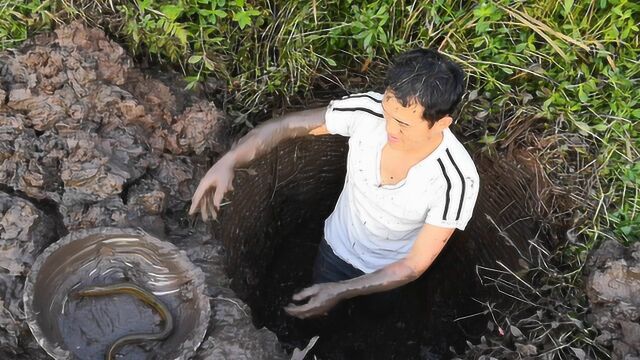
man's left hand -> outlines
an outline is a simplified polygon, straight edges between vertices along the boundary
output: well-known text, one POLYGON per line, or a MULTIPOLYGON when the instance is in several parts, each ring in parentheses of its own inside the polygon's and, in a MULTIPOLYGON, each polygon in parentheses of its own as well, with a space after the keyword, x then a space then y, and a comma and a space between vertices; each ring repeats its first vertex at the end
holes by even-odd
POLYGON ((306 288, 293 296, 293 301, 302 301, 307 300, 306 304, 298 305, 290 304, 283 309, 290 315, 302 319, 325 314, 339 302, 342 300, 339 289, 339 284, 335 283, 322 283, 306 288))

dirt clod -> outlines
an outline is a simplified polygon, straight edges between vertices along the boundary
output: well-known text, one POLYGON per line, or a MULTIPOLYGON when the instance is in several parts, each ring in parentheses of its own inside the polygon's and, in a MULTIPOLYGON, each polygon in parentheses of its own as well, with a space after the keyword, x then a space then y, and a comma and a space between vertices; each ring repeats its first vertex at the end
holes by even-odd
POLYGON ((613 347, 612 359, 637 359, 640 355, 640 243, 636 243, 626 248, 615 241, 607 241, 597 250, 590 257, 587 264, 589 271, 586 288, 592 311, 589 319, 602 333, 597 339, 602 345, 613 347))
POLYGON ((22 309, 22 297, 23 285, 26 273, 30 268, 38 254, 48 245, 55 240, 57 235, 54 220, 29 201, 19 197, 0 192, 0 352, 1 358, 15 358, 18 354, 31 353, 30 358, 39 359, 38 354, 44 354, 31 339, 22 309))

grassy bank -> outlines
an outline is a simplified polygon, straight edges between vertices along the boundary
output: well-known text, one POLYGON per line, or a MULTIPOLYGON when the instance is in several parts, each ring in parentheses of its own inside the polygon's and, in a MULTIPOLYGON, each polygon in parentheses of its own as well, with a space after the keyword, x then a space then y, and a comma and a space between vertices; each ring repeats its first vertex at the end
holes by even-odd
MULTIPOLYGON (((581 299, 579 270, 588 251, 602 238, 613 238, 625 243, 640 240, 640 60, 640 4, 624 0, 457 1, 451 0, 417 1, 386 0, 370 1, 345 0, 280 1, 208 0, 66 1, 4 0, 0 5, 0 48, 14 48, 31 35, 76 18, 104 27, 138 57, 148 57, 183 71, 190 88, 212 77, 225 81, 233 114, 241 115, 264 108, 275 99, 287 99, 319 83, 344 83, 352 89, 379 83, 389 58, 400 51, 418 46, 437 48, 461 64, 469 74, 469 95, 458 121, 484 152, 506 152, 515 145, 527 148, 531 157, 543 170, 548 192, 542 195, 552 207, 539 210, 554 222, 573 228, 554 260, 565 267, 538 267, 547 283, 557 285, 535 300, 539 303, 572 297, 581 299)), ((584 309, 575 313, 558 309, 547 317, 550 337, 560 338, 557 349, 548 350, 553 356, 580 356, 574 349, 592 349, 593 330, 565 331, 554 323, 583 316, 584 309)), ((527 338, 535 339, 535 332, 527 332, 527 338)))

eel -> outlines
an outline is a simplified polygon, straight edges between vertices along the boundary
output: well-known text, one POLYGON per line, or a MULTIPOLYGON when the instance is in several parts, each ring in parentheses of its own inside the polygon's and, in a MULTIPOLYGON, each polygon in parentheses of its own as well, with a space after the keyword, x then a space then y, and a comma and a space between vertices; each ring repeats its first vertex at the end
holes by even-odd
POLYGON ((157 341, 166 339, 173 332, 173 318, 167 307, 154 295, 142 288, 131 283, 120 283, 109 285, 88 287, 78 291, 73 295, 76 297, 92 297, 122 294, 127 294, 132 295, 151 307, 158 312, 165 325, 162 331, 157 333, 138 333, 127 335, 117 339, 109 348, 105 358, 107 360, 114 360, 118 349, 127 344, 142 341, 157 341))

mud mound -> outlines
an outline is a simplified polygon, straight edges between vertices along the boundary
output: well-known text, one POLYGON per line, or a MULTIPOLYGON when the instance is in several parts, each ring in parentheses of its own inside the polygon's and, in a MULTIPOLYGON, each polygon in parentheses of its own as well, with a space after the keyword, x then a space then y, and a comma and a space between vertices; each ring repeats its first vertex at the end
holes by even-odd
POLYGON ((606 242, 590 256, 587 265, 589 271, 586 288, 592 311, 589 319, 602 333, 596 340, 603 345, 613 348, 612 359, 640 359, 640 242, 626 248, 615 241, 611 240, 606 242))
POLYGON ((219 135, 219 113, 211 103, 199 99, 185 109, 180 108, 169 87, 159 81, 146 77, 132 66, 132 62, 120 46, 107 39, 100 30, 86 29, 77 23, 50 34, 38 36, 16 53, 0 56, 2 65, 0 83, 4 94, 0 111, 0 134, 3 149, 0 182, 35 199, 49 199, 62 205, 66 226, 74 228, 98 224, 100 216, 79 223, 84 211, 78 205, 104 202, 102 207, 111 209, 113 223, 121 223, 123 204, 113 197, 126 192, 128 186, 147 175, 156 180, 150 187, 156 190, 163 187, 171 199, 170 206, 178 207, 189 200, 190 190, 185 188, 185 180, 192 177, 194 167, 189 156, 222 151, 223 143, 219 135))
MULTIPOLYGON (((163 74, 163 82, 135 68, 132 60, 118 44, 109 40, 102 31, 76 23, 60 28, 53 33, 40 35, 30 40, 20 49, 0 54, 0 189, 8 194, 0 194, 0 262, 2 294, 0 312, 0 358, 47 358, 33 341, 25 326, 21 303, 24 275, 43 248, 69 231, 103 226, 140 227, 162 238, 167 238, 190 255, 205 271, 209 295, 215 298, 222 294, 235 306, 244 306, 225 285, 228 281, 222 270, 222 256, 204 225, 191 226, 186 216, 187 205, 198 182, 210 164, 227 146, 225 121, 213 104, 197 94, 186 94, 180 75, 163 74)), ((196 358, 204 358, 211 354, 226 353, 238 358, 279 358, 277 340, 273 334, 256 331, 246 310, 232 316, 226 303, 214 299, 212 305, 213 318, 210 332, 196 358), (239 334, 238 338, 230 339, 228 333, 239 334)))
POLYGON ((4 358, 11 358, 8 354, 16 355, 16 352, 9 349, 17 349, 20 343, 36 350, 38 346, 35 342, 29 341, 25 344, 22 338, 24 333, 28 333, 20 299, 22 294, 25 274, 33 264, 37 255, 48 245, 57 239, 57 234, 55 230, 55 221, 32 203, 19 197, 0 192, 0 271, 0 316, 0 354, 4 358))

